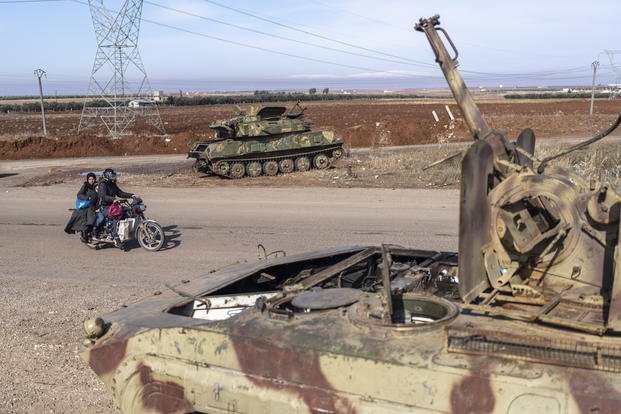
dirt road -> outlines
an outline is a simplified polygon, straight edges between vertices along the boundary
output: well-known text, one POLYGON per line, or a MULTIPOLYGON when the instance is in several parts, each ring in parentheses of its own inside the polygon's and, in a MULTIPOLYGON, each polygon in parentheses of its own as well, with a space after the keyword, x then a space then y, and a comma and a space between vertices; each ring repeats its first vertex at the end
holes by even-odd
MULTIPOLYGON (((75 185, 13 187, 7 184, 12 176, 3 174, 0 178, 0 314, 4 316, 0 328, 0 359, 2 365, 0 379, 0 412, 106 413, 116 411, 104 387, 79 358, 83 319, 110 311, 164 288, 163 283, 177 284, 184 279, 193 279, 227 264, 257 259, 257 243, 261 243, 269 250, 284 249, 289 254, 331 246, 389 242, 413 247, 456 250, 458 195, 456 190, 435 190, 298 187, 267 188, 231 186, 211 188, 169 188, 128 186, 125 190, 138 192, 146 201, 148 215, 159 220, 166 230, 168 242, 162 252, 150 253, 137 247, 127 252, 111 249, 93 251, 81 244, 77 237, 64 234, 63 229, 77 190, 75 185)), ((16 167, 11 174, 24 174, 25 170, 16 167)))

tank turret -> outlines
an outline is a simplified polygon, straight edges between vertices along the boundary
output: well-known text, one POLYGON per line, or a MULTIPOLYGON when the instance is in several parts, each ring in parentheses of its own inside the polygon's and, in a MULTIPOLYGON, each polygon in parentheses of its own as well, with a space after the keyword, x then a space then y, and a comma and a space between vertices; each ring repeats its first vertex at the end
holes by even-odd
POLYGON ((570 170, 548 164, 552 159, 582 148, 610 134, 621 122, 621 114, 608 130, 551 158, 540 160, 535 157, 535 133, 529 128, 524 129, 513 142, 499 131, 490 128, 470 94, 457 68, 457 51, 447 32, 439 26, 439 16, 419 20, 415 29, 425 33, 474 139, 463 160, 462 167, 459 239, 460 292, 465 305, 474 312, 491 312, 508 317, 525 317, 560 326, 597 333, 612 332, 621 333, 621 284, 620 229, 621 196, 607 185, 596 180, 587 181, 570 170), (452 48, 452 57, 438 34, 443 34, 452 48))

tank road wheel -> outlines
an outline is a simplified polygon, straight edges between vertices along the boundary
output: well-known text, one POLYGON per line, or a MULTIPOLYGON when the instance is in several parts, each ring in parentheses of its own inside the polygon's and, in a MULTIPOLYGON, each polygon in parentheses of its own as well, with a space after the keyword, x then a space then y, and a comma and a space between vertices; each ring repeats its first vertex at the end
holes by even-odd
POLYGON ((275 161, 267 161, 263 163, 263 173, 268 176, 275 176, 278 172, 278 163, 275 161))
POLYGON ((335 160, 336 159, 340 158, 343 154, 343 150, 340 148, 338 148, 334 150, 333 149, 332 156, 335 160))
POLYGON ((228 175, 230 170, 230 166, 228 162, 222 161, 217 163, 214 167, 214 171, 215 173, 221 175, 226 176, 228 175))
POLYGON ((246 169, 244 164, 240 162, 236 162, 231 165, 230 170, 230 177, 236 179, 242 178, 246 173, 246 169))
POLYGON ((323 169, 327 168, 329 164, 329 161, 328 157, 324 154, 317 154, 313 159, 313 164, 315 168, 319 169, 323 169))
POLYGON ((248 176, 253 177, 257 177, 261 175, 262 173, 262 167, 260 162, 255 161, 247 164, 246 168, 248 176))
POLYGON ((197 159, 195 163, 192 166, 192 171, 195 173, 201 172, 205 170, 207 166, 207 162, 206 164, 205 160, 199 160, 197 159))
POLYGON ((292 159, 284 159, 279 162, 279 168, 280 172, 285 173, 290 173, 294 171, 294 163, 292 159))
POLYGON ((302 156, 304 157, 300 157, 295 160, 295 169, 298 171, 302 172, 307 171, 309 170, 311 165, 309 159, 310 158, 302 156))

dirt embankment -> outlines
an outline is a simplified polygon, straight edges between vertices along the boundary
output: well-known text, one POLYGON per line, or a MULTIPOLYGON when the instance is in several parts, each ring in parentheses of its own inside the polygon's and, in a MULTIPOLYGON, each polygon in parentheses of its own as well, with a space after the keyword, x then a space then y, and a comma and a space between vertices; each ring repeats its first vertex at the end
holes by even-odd
MULTIPOLYGON (((158 136, 148 124, 138 122, 131 135, 115 140, 108 138, 103 128, 88 130, 78 136, 77 129, 80 118, 80 112, 47 113, 48 138, 42 136, 40 118, 35 114, 0 114, 0 159, 20 159, 120 155, 168 154, 186 153, 188 141, 211 138, 212 132, 208 126, 216 119, 233 115, 232 105, 213 105, 215 106, 171 107, 161 108, 161 116, 168 136, 158 136)), ((306 114, 313 121, 316 128, 330 128, 335 130, 350 147, 374 147, 467 141, 471 139, 458 107, 449 100, 431 102, 420 100, 388 101, 344 101, 308 103, 306 114), (448 105, 457 120, 451 124, 444 106, 448 105), (433 121, 432 110, 439 114, 439 122, 433 121)), ((530 127, 541 137, 590 136, 606 128, 621 110, 621 101, 596 101, 596 117, 588 118, 588 100, 568 100, 550 101, 532 100, 481 103, 480 107, 491 127, 505 131, 509 137, 516 137, 521 129, 530 127)))

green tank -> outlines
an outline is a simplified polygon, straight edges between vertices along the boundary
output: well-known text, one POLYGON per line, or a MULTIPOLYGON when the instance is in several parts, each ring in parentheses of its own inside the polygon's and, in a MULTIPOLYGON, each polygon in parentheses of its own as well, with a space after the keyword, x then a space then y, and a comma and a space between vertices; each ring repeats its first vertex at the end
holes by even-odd
MULTIPOLYGON (((458 252, 430 251, 391 245, 344 247, 269 259, 225 268, 85 323, 86 336, 82 357, 105 384, 123 413, 309 413, 358 414, 381 413, 544 413, 569 414, 621 412, 621 195, 597 180, 588 181, 567 170, 535 157, 535 135, 528 127, 513 141, 487 124, 457 70, 457 50, 436 16, 420 21, 415 27, 426 35, 474 139, 462 163, 458 252), (450 55, 441 38, 446 38, 454 51, 450 55)), ((621 122, 621 115, 607 131, 570 149, 576 151, 612 132, 621 122)))
POLYGON ((335 135, 334 131, 311 131, 311 122, 304 117, 304 109, 297 104, 289 110, 281 106, 251 106, 244 110, 237 108, 238 112, 233 118, 215 121, 210 127, 215 131, 214 140, 191 142, 188 157, 197 159, 192 170, 213 173, 222 176, 233 178, 241 178, 245 176, 256 177, 262 175, 273 176, 279 173, 289 173, 295 171, 306 171, 312 168, 322 169, 326 168, 343 154, 343 140, 335 135))

